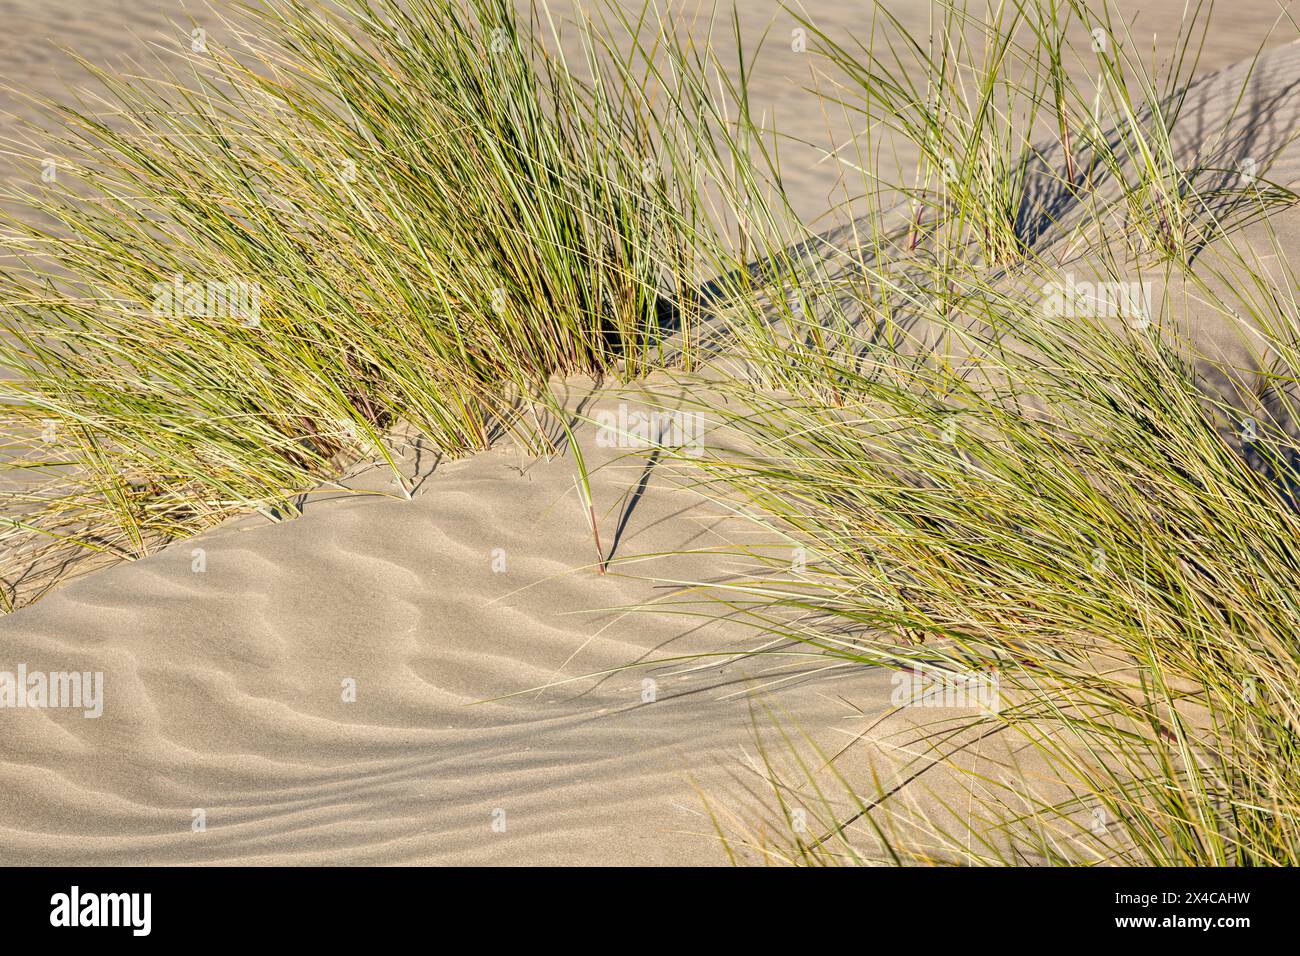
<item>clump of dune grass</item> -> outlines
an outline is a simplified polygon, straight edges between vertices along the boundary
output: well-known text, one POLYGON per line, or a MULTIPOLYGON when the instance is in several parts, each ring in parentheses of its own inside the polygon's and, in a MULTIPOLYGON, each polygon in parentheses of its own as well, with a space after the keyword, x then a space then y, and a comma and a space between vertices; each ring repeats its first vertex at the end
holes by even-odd
POLYGON ((1082 3, 1071 2, 1071 7, 1092 37, 1091 47, 1096 56, 1096 90, 1091 117, 1082 117, 1082 137, 1097 168, 1089 174, 1110 177, 1119 185, 1124 226, 1142 246, 1165 258, 1185 260, 1204 235, 1199 229, 1208 217, 1199 205, 1198 174, 1201 170, 1179 159, 1173 136, 1209 30, 1211 3, 1199 2, 1187 10, 1178 25, 1174 50, 1162 75, 1144 63, 1143 56, 1125 22, 1108 3, 1095 14, 1082 3), (1103 117, 1110 116, 1116 121, 1110 136, 1103 129, 1103 117))
POLYGON ((1246 95, 1253 62, 1234 103, 1211 128, 1199 128, 1195 151, 1181 146, 1182 111, 1210 11, 1208 3, 1189 7, 1160 60, 1146 58, 1118 15, 1067 0, 1043 4, 949 2, 933 7, 927 33, 917 33, 885 7, 875 8, 862 40, 828 34, 796 6, 788 14, 809 35, 812 84, 827 111, 839 110, 861 137, 824 146, 825 159, 841 167, 846 201, 826 218, 839 223, 833 231, 798 221, 783 191, 780 126, 749 113, 744 50, 739 79, 729 79, 712 58, 668 57, 687 84, 728 87, 723 103, 740 104, 733 118, 706 112, 709 142, 722 144, 704 166, 722 189, 723 216, 743 223, 747 264, 718 254, 712 236, 701 236, 701 257, 717 268, 709 304, 725 321, 721 341, 761 342, 778 361, 751 364, 744 370, 772 388, 811 392, 834 403, 841 389, 831 357, 847 362, 863 348, 899 345, 909 314, 955 312, 962 273, 974 269, 1014 273, 1049 257, 1059 266, 1086 259, 1120 283, 1143 271, 1183 271, 1204 244, 1293 201, 1295 194, 1266 178, 1272 159, 1294 136, 1262 148, 1245 176, 1231 151, 1252 106, 1246 95), (900 181, 882 171, 910 151, 918 158, 915 174, 900 181))
POLYGON ((240 510, 292 515, 292 500, 360 455, 397 463, 385 435, 400 420, 451 455, 483 447, 503 431, 528 431, 519 398, 554 372, 635 375, 659 361, 661 336, 686 320, 695 264, 688 220, 692 203, 669 175, 672 141, 655 135, 652 96, 608 65, 607 43, 584 19, 562 32, 543 3, 521 18, 507 0, 348 0, 338 6, 276 0, 189 33, 138 78, 93 71, 92 90, 73 103, 44 103, 41 123, 7 143, 8 154, 33 177, 6 197, 5 242, 11 252, 0 265, 0 363, 15 373, 1 385, 13 468, 52 475, 75 473, 75 491, 7 502, 11 533, 45 534, 130 556, 240 510))
MULTIPOLYGON (((1294 865, 1300 845, 1300 711, 1300 606, 1293 543, 1300 528, 1294 493, 1300 329, 1293 272, 1278 275, 1245 251, 1225 256, 1247 280, 1231 296, 1199 283, 1225 317, 1249 313, 1260 355, 1273 358, 1260 381, 1276 398, 1245 437, 1240 393, 1213 388, 1215 377, 1241 382, 1245 372, 1213 364, 1152 324, 1042 310, 1035 288, 1052 273, 1033 263, 1025 286, 989 281, 978 269, 929 277, 957 290, 954 312, 930 312, 906 348, 866 347, 854 362, 832 359, 804 371, 811 383, 833 374, 835 402, 812 388, 775 393, 724 381, 715 384, 730 400, 709 405, 718 423, 744 441, 695 465, 695 483, 757 519, 784 544, 727 550, 753 568, 709 593, 765 633, 844 660, 895 668, 1000 674, 1002 708, 970 717, 968 726, 1010 737, 1040 759, 1065 796, 1011 771, 971 770, 978 810, 969 830, 913 819, 906 834, 930 827, 924 851, 892 825, 909 813, 866 780, 846 780, 837 805, 797 774, 775 777, 780 804, 799 799, 822 825, 815 833, 786 832, 772 859, 837 863, 863 858, 877 839, 900 861, 1294 865), (795 568, 789 557, 795 545, 809 556, 795 568)), ((785 367, 784 356, 760 342, 748 360, 785 367)))
MULTIPOLYGON (((773 785, 771 818, 722 833, 732 848, 772 861, 1294 865, 1300 841, 1296 701, 1300 696, 1295 560, 1299 320, 1285 250, 1275 242, 1273 264, 1235 248, 1232 231, 1295 200, 1287 190, 1223 176, 1213 130, 1192 158, 1176 142, 1204 7, 1192 8, 1159 81, 1119 26, 1078 5, 990 5, 994 22, 1028 30, 1024 42, 989 36, 995 63, 1043 63, 1041 76, 976 84, 973 100, 927 51, 958 47, 954 36, 927 45, 904 35, 910 53, 867 53, 818 35, 820 50, 843 79, 836 101, 854 103, 912 139, 922 158, 920 186, 864 174, 868 196, 902 195, 902 211, 872 205, 841 244, 815 242, 811 261, 775 248, 729 284, 734 375, 710 375, 707 408, 728 438, 701 461, 683 461, 688 482, 758 523, 775 545, 717 549, 753 571, 704 586, 705 612, 748 621, 763 634, 763 653, 806 659, 808 653, 904 671, 998 674, 1003 706, 935 732, 941 742, 998 734, 1038 761, 1035 778, 990 762, 968 771, 972 800, 935 819, 918 818, 886 781, 835 773, 835 754, 807 759, 791 736, 784 770, 765 753, 758 773, 773 785), (1260 370, 1232 368, 1189 348, 1172 313, 1081 314, 1043 308, 1043 294, 1067 263, 1085 264, 1115 281, 1181 280, 1250 342, 1260 370), (926 168, 960 157, 983 107, 1006 122, 1007 82, 1021 95, 1026 126, 981 143, 965 181, 941 193, 925 185, 926 168), (990 161, 1023 150, 1047 166, 1033 181, 1063 198, 1032 242, 1006 231, 1008 210, 1033 204, 1015 163, 990 161), (1100 94, 1088 95, 1065 68, 1072 51, 1098 61, 1100 94), (1067 41, 1067 13, 1089 31, 1111 26, 1082 51, 1067 41), (1055 148, 1031 147, 1035 108, 1056 138, 1055 148), (919 58, 921 83, 903 74, 919 58)), ((923 762, 960 767, 959 749, 938 747, 923 762)), ((964 12, 947 22, 968 29, 988 21, 964 12)))
POLYGON ((1189 5, 1160 59, 1134 39, 1122 10, 1109 3, 946 0, 933 6, 927 31, 917 32, 883 6, 875 11, 864 39, 842 40, 823 32, 807 15, 795 14, 813 36, 825 99, 868 128, 890 131, 895 140, 874 133, 875 150, 891 149, 897 159, 910 151, 918 162, 910 181, 897 182, 876 172, 877 155, 841 146, 827 152, 863 183, 863 194, 899 198, 906 206, 906 248, 969 259, 975 253, 990 267, 1011 267, 1023 258, 1047 223, 1126 234, 1137 252, 1186 263, 1199 245, 1223 229, 1230 196, 1250 196, 1246 210, 1259 211, 1261 193, 1283 203, 1288 198, 1263 176, 1272 157, 1252 157, 1249 176, 1223 166, 1221 129, 1199 130, 1202 142, 1194 158, 1180 152, 1175 140, 1191 80, 1197 70, 1213 6, 1208 0, 1189 5))
POLYGON ((990 263, 1001 264, 1018 259, 1024 242, 1017 228, 1028 167, 1026 127, 1032 127, 1042 103, 1045 71, 1040 68, 1040 40, 1023 4, 1002 2, 973 11, 961 3, 936 4, 931 10, 929 31, 922 37, 913 33, 886 7, 876 9, 869 38, 846 42, 833 39, 805 16, 800 21, 815 36, 815 49, 830 70, 827 98, 871 126, 879 124, 893 131, 915 150, 918 162, 914 180, 900 190, 909 204, 908 246, 915 249, 923 234, 942 235, 949 243, 974 243, 990 263))

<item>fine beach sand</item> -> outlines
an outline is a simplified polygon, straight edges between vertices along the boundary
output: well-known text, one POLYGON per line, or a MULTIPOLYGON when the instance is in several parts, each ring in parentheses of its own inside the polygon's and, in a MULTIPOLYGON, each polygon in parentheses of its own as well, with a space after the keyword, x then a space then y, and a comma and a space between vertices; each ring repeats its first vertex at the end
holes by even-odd
MULTIPOLYGON (((731 654, 755 646, 754 632, 720 618, 632 608, 675 598, 671 581, 723 580, 733 569, 709 553, 658 559, 658 553, 708 549, 743 533, 743 523, 673 481, 643 455, 599 445, 593 428, 580 428, 611 573, 598 575, 569 459, 532 460, 509 444, 458 462, 410 446, 402 468, 415 490, 409 501, 386 470, 356 467, 342 488, 313 496, 300 519, 279 524, 245 518, 141 560, 88 573, 0 621, 0 669, 103 672, 105 711, 97 720, 59 709, 0 712, 0 864, 57 865, 224 863, 291 864, 721 864, 728 860, 707 809, 741 817, 760 808, 756 741, 773 739, 773 713, 828 755, 843 751, 840 774, 875 773, 932 813, 967 801, 951 771, 923 741, 915 712, 891 713, 891 673, 805 657, 682 663, 670 659, 693 653, 731 654), (191 826, 200 809, 207 828, 191 826)), ((9 84, 57 95, 77 72, 47 40, 102 64, 135 52, 141 38, 174 37, 167 17, 188 15, 156 0, 0 0, 0 19, 13 39, 0 48, 0 70, 9 84)), ((1230 68, 1264 44, 1277 5, 1256 0, 1217 12, 1194 101, 1207 129, 1231 106, 1244 76, 1230 68)), ((1300 44, 1274 48, 1251 81, 1262 110, 1250 123, 1256 150, 1281 143, 1300 117, 1300 44)), ((821 116, 800 114, 800 86, 778 55, 755 82, 787 132, 819 141, 826 135, 821 116)), ((643 392, 622 395, 569 381, 569 408, 584 415, 674 401, 674 382, 661 375, 643 392)), ((799 211, 814 216, 834 202, 835 174, 806 155, 787 179, 799 211)), ((1177 303, 1192 337, 1251 362, 1191 300, 1177 303)), ((808 5, 809 15, 829 30, 853 29, 858 3, 825 1, 808 5)), ((995 741, 952 759, 1026 768, 995 741)), ((1134 29, 1178 20, 1182 2, 1146 3, 1134 29)), ((1283 186, 1300 183, 1300 149, 1282 152, 1269 177, 1283 186)), ((745 29, 761 32, 776 5, 745 4, 745 29)), ((1293 210, 1273 223, 1286 244, 1300 236, 1293 210)))

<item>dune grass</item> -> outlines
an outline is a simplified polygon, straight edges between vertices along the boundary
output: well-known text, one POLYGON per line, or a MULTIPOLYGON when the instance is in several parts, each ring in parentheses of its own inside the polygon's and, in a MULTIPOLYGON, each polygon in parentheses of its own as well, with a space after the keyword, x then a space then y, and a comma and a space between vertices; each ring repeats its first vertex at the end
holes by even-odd
MULTIPOLYGON (((1018 735, 1040 753, 1072 795, 1048 803, 1022 778, 978 782, 1004 800, 981 813, 1000 837, 977 849, 976 860, 1191 864, 1296 863, 1300 802, 1295 761, 1300 675, 1294 541, 1300 526, 1292 497, 1270 476, 1251 466, 1237 439, 1239 412, 1208 397, 1188 361, 1167 345, 1088 321, 1047 319, 996 289, 973 287, 964 298, 961 334, 973 353, 966 358, 875 353, 855 366, 837 365, 839 402, 832 404, 784 395, 733 394, 725 424, 749 438, 753 453, 712 459, 702 465, 727 499, 758 515, 790 545, 739 551, 756 567, 752 578, 729 581, 716 597, 771 636, 789 637, 838 658, 897 668, 1000 673, 1005 707, 970 719, 1018 735), (807 548, 808 566, 791 569, 792 544, 807 548), (1094 833, 1095 808, 1104 809, 1108 828, 1094 833)), ((967 833, 945 834, 955 859, 970 859, 967 833)), ((1267 444, 1286 433, 1269 426, 1267 444)))
POLYGON ((659 339, 688 320, 686 293, 695 277, 691 195, 679 194, 645 90, 609 69, 604 37, 582 20, 564 47, 544 5, 523 21, 506 0, 407 3, 353 0, 338 7, 280 0, 250 7, 203 35, 177 31, 182 52, 168 51, 140 78, 92 71, 92 91, 73 104, 44 104, 46 122, 6 145, 33 180, 8 196, 5 241, 12 253, 0 266, 0 363, 17 373, 1 385, 14 469, 75 471, 75 485, 18 500, 13 534, 62 535, 130 557, 241 509, 281 516, 295 511, 292 501, 357 456, 394 460, 384 436, 400 420, 450 455, 484 447, 498 434, 520 428, 518 397, 553 373, 638 374, 659 360, 659 339))
POLYGON ((978 4, 956 0, 934 4, 926 33, 914 32, 884 6, 875 11, 864 39, 838 39, 800 15, 823 66, 825 99, 864 126, 889 130, 918 157, 912 178, 899 182, 877 174, 874 155, 836 154, 852 175, 862 177, 864 192, 903 198, 908 208, 908 249, 924 243, 938 255, 980 256, 988 267, 1011 267, 1026 255, 1042 222, 1055 222, 1073 202, 1090 205, 1086 225, 1127 236, 1136 253, 1186 261, 1221 224, 1215 220, 1227 192, 1246 193, 1255 184, 1268 193, 1267 157, 1252 157, 1249 176, 1220 164, 1221 129, 1205 129, 1193 154, 1176 143, 1175 134, 1208 31, 1213 4, 1207 0, 1189 4, 1159 60, 1132 36, 1125 13, 1110 2, 995 0, 978 4))
MULTIPOLYGON (((773 798, 770 819, 721 831, 734 853, 793 863, 904 862, 1220 865, 1292 865, 1300 847, 1300 790, 1295 786, 1300 689, 1295 500, 1299 318, 1285 250, 1273 242, 1282 273, 1232 237, 1239 226, 1295 199, 1285 191, 1224 182, 1208 155, 1190 162, 1175 144, 1181 100, 1149 79, 1123 80, 1136 57, 1110 29, 1096 50, 1106 90, 1091 118, 1059 112, 1057 163, 1045 188, 1070 197, 1076 215, 1050 222, 1037 243, 1010 239, 1009 209, 1024 205, 1008 158, 1034 135, 1029 124, 994 140, 973 135, 1000 79, 950 92, 962 105, 934 105, 949 66, 910 37, 929 90, 913 85, 902 63, 825 40, 829 68, 856 80, 870 116, 891 113, 920 150, 923 168, 963 159, 958 190, 887 184, 906 200, 906 217, 866 216, 852 269, 808 271, 803 294, 836 296, 834 349, 816 342, 821 316, 784 315, 783 335, 742 326, 734 345, 749 375, 710 380, 726 399, 707 405, 731 449, 683 463, 687 481, 760 524, 773 546, 724 549, 730 566, 748 564, 753 573, 702 587, 707 615, 722 606, 763 633, 765 654, 820 653, 846 661, 951 676, 997 673, 1003 705, 936 730, 936 738, 1000 733, 1040 763, 1035 779, 988 763, 968 772, 972 802, 939 819, 921 819, 881 781, 838 776, 832 755, 798 756, 803 744, 786 733, 787 769, 763 756, 773 798), (1154 273, 1196 289, 1198 302, 1253 342, 1261 373, 1220 365, 1183 342, 1169 300, 1164 315, 1045 309, 1043 292, 1072 267, 1139 285, 1154 273), (795 805, 819 825, 794 827, 795 805)), ((1065 31, 1018 7, 989 49, 1042 59, 1040 75, 1015 91, 1049 110, 1084 99, 1062 70, 1065 31), (1027 44, 1013 44, 1010 30, 1029 30, 1027 44)), ((1195 7, 1173 54, 1179 63, 1206 28, 1195 7)), ((967 12, 944 22, 960 30, 967 12)))

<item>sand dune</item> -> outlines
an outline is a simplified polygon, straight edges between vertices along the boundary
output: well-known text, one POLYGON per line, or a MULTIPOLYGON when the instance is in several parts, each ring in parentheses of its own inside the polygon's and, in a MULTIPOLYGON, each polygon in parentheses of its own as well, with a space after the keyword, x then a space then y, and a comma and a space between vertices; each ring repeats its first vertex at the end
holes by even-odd
MULTIPOLYGON (((12 709, 0 715, 0 864, 355 863, 725 863, 701 794, 741 814, 753 808, 755 739, 774 735, 764 705, 830 753, 863 736, 844 759, 846 773, 877 765, 887 784, 937 766, 912 787, 919 802, 934 805, 931 789, 951 799, 957 785, 917 740, 920 728, 952 715, 941 710, 892 714, 890 673, 814 659, 671 661, 691 653, 734 653, 754 645, 754 632, 727 620, 632 608, 673 597, 661 580, 717 580, 734 570, 714 554, 653 558, 662 552, 707 548, 735 533, 731 517, 696 493, 676 487, 628 448, 602 448, 591 427, 581 429, 612 568, 599 576, 567 457, 532 462, 508 445, 457 463, 412 450, 403 470, 416 489, 409 500, 384 470, 362 470, 343 489, 315 496, 301 519, 277 524, 248 518, 136 562, 82 576, 37 604, 0 619, 0 670, 102 672, 103 715, 90 720, 74 709, 12 709)), ((122 21, 159 30, 165 5, 154 1, 94 7, 0 0, 0 18, 35 40, 59 22, 65 40, 97 59, 125 47, 122 21)), ((1268 122, 1284 132, 1294 123, 1296 46, 1267 60, 1259 79, 1268 122)), ((1221 67, 1253 52, 1268 24, 1237 9, 1208 52, 1206 67, 1221 67)), ((51 86, 53 62, 24 44, 5 46, 1 66, 51 86)), ((804 205, 825 207, 834 175, 810 165, 794 181, 804 205)), ((573 400, 588 415, 637 401, 575 381, 573 400)), ((1198 90, 1208 126, 1241 75, 1232 72, 1198 90)), ((832 27, 852 24, 855 4, 809 4, 832 27)), ((1296 152, 1280 157, 1274 178, 1300 180, 1296 152)), ((794 94, 778 69, 764 81, 774 100, 794 94)), ((993 742, 979 758, 1014 760, 993 742)), ((1182 6, 1164 2, 1144 9, 1144 18, 1182 6)))
MULTIPOLYGON (((640 562, 597 575, 567 460, 523 464, 513 450, 503 449, 436 468, 412 500, 341 494, 308 506, 304 518, 273 527, 253 521, 170 547, 155 557, 88 576, 2 622, 5 658, 39 670, 103 671, 106 691, 101 719, 61 710, 8 711, 0 772, 0 858, 9 863, 350 862, 721 862, 723 856, 687 774, 718 797, 753 739, 750 711, 741 692, 776 678, 752 663, 663 666, 556 684, 644 660, 749 646, 754 636, 720 621, 602 610, 654 600, 653 569, 640 562), (206 810, 206 833, 190 830, 195 808, 206 810), (342 684, 355 680, 356 703, 343 702, 342 684), (506 833, 493 831, 494 811, 505 811, 506 833), (206 571, 194 572, 195 548, 202 548, 206 571)), ((790 718, 832 748, 888 704, 888 675, 840 668, 814 662, 783 671, 772 694, 790 718)), ((655 479, 627 514, 615 558, 706 545, 726 519, 691 493, 670 490, 655 479)), ((636 483, 620 450, 591 447, 597 502, 616 506, 636 483)), ((674 560, 662 576, 709 579, 725 572, 710 556, 674 560)), ((605 518, 608 541, 625 505, 605 518)), ((383 474, 358 478, 383 488, 383 474)))

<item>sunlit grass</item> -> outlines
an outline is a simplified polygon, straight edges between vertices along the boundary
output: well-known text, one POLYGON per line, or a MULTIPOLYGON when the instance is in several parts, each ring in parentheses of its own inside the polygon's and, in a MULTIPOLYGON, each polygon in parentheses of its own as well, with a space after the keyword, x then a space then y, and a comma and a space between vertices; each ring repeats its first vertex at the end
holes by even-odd
POLYGON ((926 44, 889 20, 899 45, 867 48, 819 37, 830 68, 841 77, 839 98, 914 141, 923 167, 913 183, 890 183, 868 170, 863 193, 903 196, 907 214, 891 218, 879 207, 857 220, 856 245, 779 275, 760 290, 782 321, 761 323, 741 304, 732 357, 747 377, 710 376, 708 410, 727 439, 701 462, 682 459, 684 480, 759 523, 772 545, 719 549, 753 573, 702 586, 701 613, 748 620, 763 636, 864 665, 1000 675, 1004 707, 955 721, 971 733, 1003 733, 1038 761, 1037 780, 990 763, 969 771, 972 802, 944 819, 924 819, 878 780, 838 774, 830 757, 798 756, 809 744, 785 734, 786 768, 764 756, 758 771, 772 786, 769 820, 718 823, 733 855, 782 862, 931 862, 1213 865, 1294 865, 1300 843, 1298 627, 1295 397, 1300 365, 1294 276, 1276 239, 1272 265, 1233 239, 1234 229, 1294 201, 1286 190, 1257 187, 1180 153, 1174 140, 1207 11, 1192 6, 1159 80, 1119 24, 1072 3, 1050 8, 995 4, 951 10, 926 44), (1196 289, 1199 304, 1251 342, 1260 371, 1224 366, 1181 339, 1177 315, 1102 315, 1044 310, 1042 288, 1060 280, 1063 262, 1137 285, 1155 276, 1196 289), (1028 244, 1007 212, 1026 205, 1017 159, 1028 153, 1037 109, 1058 138, 1049 175, 1076 210, 1028 244), (964 87, 947 51, 965 49, 956 33, 982 23, 992 61, 960 58, 976 79, 964 87), (1096 58, 1103 92, 1092 98, 1067 78, 1066 56, 1096 58), (1092 48, 1072 52, 1059 11, 1106 33, 1092 48), (833 306, 804 315, 779 306, 793 284, 794 300, 833 299, 833 306), (1241 396, 1252 391, 1270 399, 1247 434, 1241 396), (819 825, 809 832, 789 825, 796 801, 819 825), (977 136, 986 109, 1012 128, 977 136), (945 164, 958 187, 939 189, 932 173, 945 164), (1009 63, 1042 67, 1010 80, 1009 63))
POLYGON ((401 420, 451 455, 483 448, 499 434, 520 429, 518 396, 556 372, 635 376, 661 360, 660 340, 685 322, 695 272, 691 200, 670 176, 672 141, 656 135, 653 97, 610 67, 605 37, 581 20, 566 48, 544 5, 523 22, 506 0, 407 3, 355 0, 339 8, 280 0, 208 31, 203 42, 152 67, 152 79, 93 72, 93 91, 74 104, 44 104, 45 126, 9 143, 9 151, 33 178, 11 195, 5 242, 15 253, 0 265, 0 362, 15 373, 2 387, 10 432, 27 468, 38 458, 75 467, 82 493, 49 499, 35 515, 13 501, 27 532, 71 535, 89 546, 106 537, 125 556, 243 509, 292 515, 291 501, 356 457, 374 457, 398 470, 384 435, 401 420))

